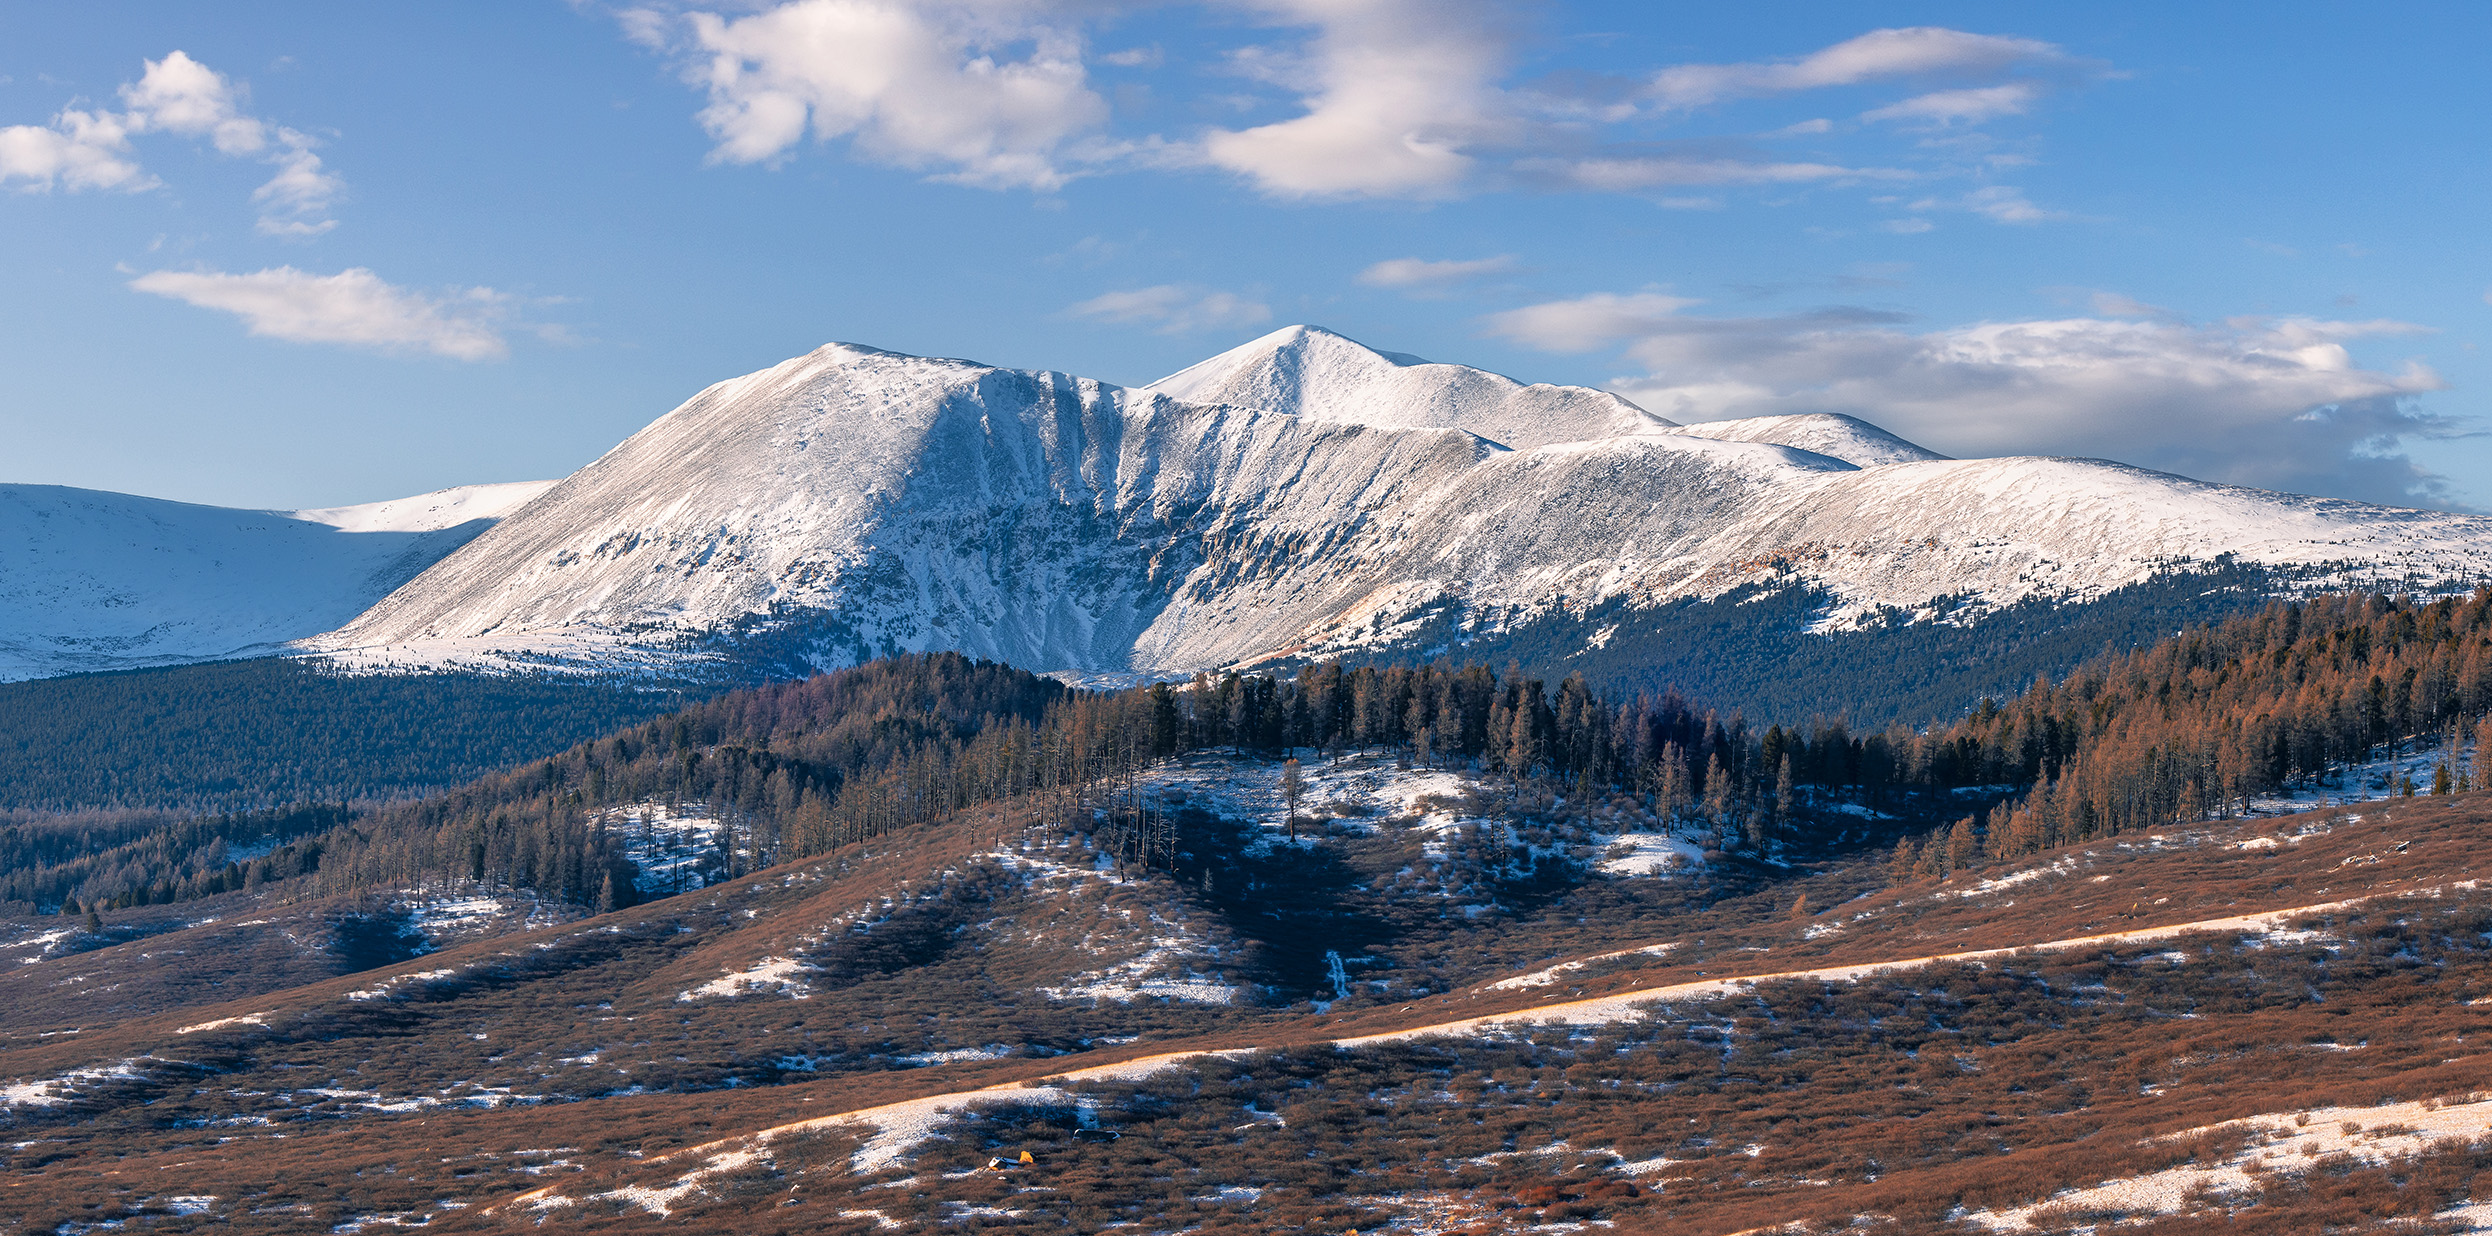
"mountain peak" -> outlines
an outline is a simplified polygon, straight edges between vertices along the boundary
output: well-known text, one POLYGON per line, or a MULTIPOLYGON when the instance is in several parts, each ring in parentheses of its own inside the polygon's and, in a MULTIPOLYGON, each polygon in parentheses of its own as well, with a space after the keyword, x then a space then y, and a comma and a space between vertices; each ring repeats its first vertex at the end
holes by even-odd
POLYGON ((1375 349, 1320 326, 1294 325, 1277 330, 1152 383, 1146 389, 1187 402, 1237 405, 1281 412, 1313 420, 1395 428, 1449 428, 1463 430, 1513 449, 1647 433, 1673 426, 1613 394, 1585 387, 1522 383, 1494 372, 1375 349))

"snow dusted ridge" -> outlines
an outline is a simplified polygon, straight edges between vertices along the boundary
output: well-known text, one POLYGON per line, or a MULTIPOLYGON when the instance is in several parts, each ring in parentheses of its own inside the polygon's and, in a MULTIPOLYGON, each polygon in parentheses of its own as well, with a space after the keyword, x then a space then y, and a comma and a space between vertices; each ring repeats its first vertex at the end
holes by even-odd
POLYGON ((1415 356, 1377 351, 1319 327, 1289 326, 1157 381, 1145 389, 1191 403, 1236 405, 1290 413, 1309 420, 1387 428, 1444 428, 1469 432, 1512 450, 1670 429, 1673 424, 1607 392, 1582 387, 1523 384, 1504 376, 1460 365, 1432 363, 1415 356))
POLYGON ((1717 440, 1774 444, 1824 455, 1863 468, 1899 463, 1940 461, 1949 458, 1910 442, 1858 418, 1837 414, 1799 414, 1710 422, 1679 427, 1678 433, 1717 440))
POLYGON ((332 526, 346 532, 428 532, 458 527, 477 521, 495 522, 536 498, 558 482, 548 480, 460 486, 406 498, 349 506, 290 511, 293 518, 332 526))
POLYGON ((0 485, 0 680, 281 652, 287 643, 342 624, 550 485, 551 481, 463 487, 390 502, 310 511, 239 510, 56 486, 0 485))
POLYGON ((1291 327, 1141 389, 838 344, 703 391, 312 646, 375 663, 544 658, 590 664, 632 649, 689 652, 718 632, 776 628, 785 646, 825 666, 901 650, 956 649, 1046 671, 1162 674, 1395 643, 1435 617, 1489 627, 1623 595, 1642 601, 1717 596, 1749 582, 1814 584, 1835 595, 1829 627, 1948 596, 2001 605, 2036 595, 2080 599, 2227 553, 2250 563, 2359 569, 2435 581, 2476 578, 2492 555, 2492 520, 2218 486, 2101 461, 2043 458, 1947 460, 1850 417, 1797 415, 1681 428, 1585 387, 1527 386, 1481 371, 1372 350, 1315 328, 1291 327))

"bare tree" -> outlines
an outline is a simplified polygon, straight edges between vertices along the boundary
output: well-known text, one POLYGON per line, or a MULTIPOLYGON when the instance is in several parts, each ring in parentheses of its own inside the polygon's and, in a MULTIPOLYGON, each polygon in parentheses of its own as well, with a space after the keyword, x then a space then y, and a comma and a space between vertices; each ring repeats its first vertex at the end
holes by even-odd
POLYGON ((1285 761, 1282 768, 1281 789, 1285 801, 1286 821, 1289 839, 1294 843, 1297 839, 1298 808, 1305 789, 1300 762, 1293 756, 1285 761))

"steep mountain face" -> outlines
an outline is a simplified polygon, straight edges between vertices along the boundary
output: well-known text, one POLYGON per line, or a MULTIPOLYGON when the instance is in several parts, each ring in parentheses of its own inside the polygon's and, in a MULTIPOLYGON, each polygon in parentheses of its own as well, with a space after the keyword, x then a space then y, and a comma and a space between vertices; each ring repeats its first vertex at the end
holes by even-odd
POLYGON ((1346 532, 1339 517, 1451 479, 1497 448, 1451 430, 1382 431, 1239 408, 1196 405, 1054 373, 1026 373, 834 344, 760 373, 713 386, 547 493, 543 499, 320 643, 331 648, 420 646, 451 656, 517 648, 578 651, 696 636, 755 619, 801 623, 817 660, 834 663, 893 649, 955 648, 1028 666, 1118 669, 1191 599, 1216 600, 1234 580, 1286 569, 1289 552, 1321 551, 1346 532))
POLYGON ((838 664, 889 651, 952 648, 1048 670, 1155 674, 1348 650, 1427 653, 1445 630, 1486 631, 1623 597, 1637 604, 1720 595, 1749 584, 1809 586, 1831 598, 1820 626, 1836 630, 1885 608, 1996 606, 2035 596, 2082 599, 2221 555, 2346 579, 2438 582, 2476 577, 2492 548, 2492 520, 2222 487, 2094 460, 1947 460, 1850 417, 1797 416, 1678 428, 1597 390, 1521 385, 1493 374, 1369 350, 1329 332, 1291 327, 1143 389, 837 345, 704 391, 315 645, 360 656, 439 661, 719 649, 722 631, 795 663, 838 664))
POLYGON ((238 510, 57 486, 0 485, 0 680, 273 652, 289 642, 333 628, 361 611, 551 484, 530 482, 465 487, 388 502, 303 512, 238 510))

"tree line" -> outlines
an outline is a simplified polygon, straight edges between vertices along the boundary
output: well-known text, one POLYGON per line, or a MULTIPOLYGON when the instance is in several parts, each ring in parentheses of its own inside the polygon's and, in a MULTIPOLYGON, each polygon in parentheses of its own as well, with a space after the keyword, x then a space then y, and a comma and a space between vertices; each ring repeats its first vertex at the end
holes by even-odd
POLYGON ((1962 821, 1911 860, 1911 869, 1937 873, 1983 857, 2011 857, 2074 842, 2241 814, 2257 798, 2342 777, 2342 769, 2420 745, 2438 750, 2430 788, 2440 793, 2492 787, 2481 752, 2492 751, 2492 588, 2424 602, 2373 595, 2337 595, 2271 604, 2255 613, 2186 632, 2136 652, 2098 657, 2057 683, 2039 681, 2012 702, 1984 701, 1971 715, 1927 735, 1933 774, 1942 785, 2002 784, 2026 791, 1978 819, 1962 821))
POLYGON ((1726 850, 1762 854, 1823 826, 1828 799, 1928 817, 1968 786, 2001 796, 2000 807, 1903 848, 1905 870, 1931 870, 2244 810, 2249 801, 2404 742, 2441 742, 2447 789, 2485 780, 2456 754, 2492 710, 2492 591, 2427 603, 2354 595, 2280 603, 2128 653, 2109 652, 2006 703, 1988 700, 1950 724, 1854 734, 1838 716, 1759 728, 1668 692, 1607 699, 1575 674, 1552 684, 1515 666, 1310 664, 1287 673, 1200 673, 1191 681, 1094 692, 954 653, 918 654, 722 695, 429 798, 361 813, 246 861, 209 856, 230 825, 122 841, 90 861, 0 849, 11 898, 134 904, 286 882, 301 896, 498 883, 601 909, 679 890, 649 881, 630 859, 652 804, 714 820, 714 872, 725 877, 920 826, 972 807, 1002 803, 1007 827, 1086 832, 1122 861, 1173 865, 1180 825, 1142 790, 1151 764, 1195 750, 1323 757, 1384 748, 1417 765, 1455 765, 1536 793, 1587 798, 1623 789, 1726 850))

